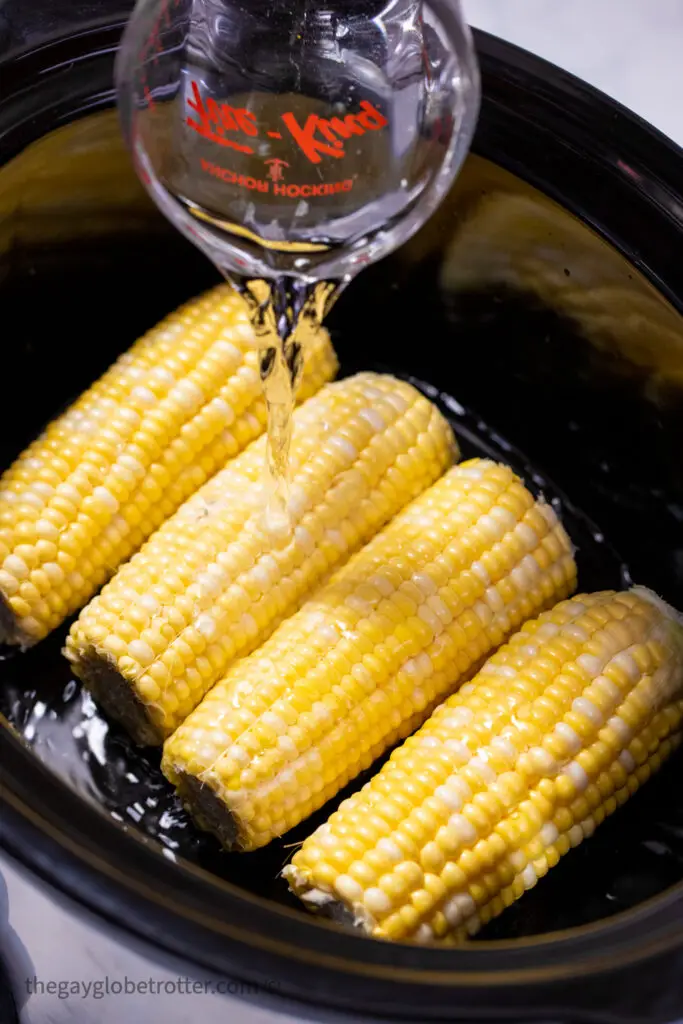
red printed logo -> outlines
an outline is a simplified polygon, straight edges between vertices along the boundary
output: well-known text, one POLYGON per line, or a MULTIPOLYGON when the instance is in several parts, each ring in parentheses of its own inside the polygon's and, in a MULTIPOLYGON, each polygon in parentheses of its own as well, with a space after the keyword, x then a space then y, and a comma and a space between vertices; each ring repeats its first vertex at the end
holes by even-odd
MULTIPOLYGON (((228 183, 248 190, 274 194, 292 199, 297 198, 315 198, 333 195, 342 192, 351 192, 354 186, 353 178, 334 182, 298 183, 286 184, 280 181, 273 181, 272 186, 270 180, 257 178, 237 172, 202 158, 199 165, 204 173, 228 183)), ((281 167, 276 167, 276 173, 281 172, 281 167)))
POLYGON ((203 136, 219 144, 247 154, 253 154, 254 150, 251 146, 239 143, 227 137, 227 133, 240 132, 251 137, 257 136, 258 132, 255 116, 245 108, 235 108, 225 104, 218 104, 211 96, 204 102, 198 84, 193 80, 191 84, 193 97, 187 100, 188 105, 198 118, 187 116, 187 125, 203 136))
POLYGON ((289 167, 288 163, 278 158, 272 158, 263 162, 269 167, 268 176, 274 183, 279 182, 284 180, 283 168, 289 167))
MULTIPOLYGON (((362 136, 369 131, 380 131, 390 123, 368 100, 363 100, 357 113, 328 119, 310 114, 301 125, 292 111, 282 113, 281 119, 298 147, 311 163, 319 164, 325 155, 339 160, 346 155, 344 142, 353 136, 362 136)), ((250 155, 254 153, 253 147, 234 137, 241 135, 254 138, 260 134, 254 113, 245 108, 236 108, 224 103, 220 104, 211 97, 204 98, 197 82, 193 80, 191 84, 192 95, 186 101, 193 114, 187 116, 186 122, 189 127, 204 137, 220 145, 250 155)), ((283 181, 283 168, 289 166, 286 161, 275 158, 266 162, 271 166, 267 176, 274 182, 283 181)), ((265 133, 269 138, 282 139, 281 132, 267 129, 265 133)))
POLYGON ((321 118, 317 115, 310 115, 302 126, 298 123, 293 113, 289 112, 282 115, 282 119, 302 151, 312 163, 320 163, 322 154, 338 158, 345 157, 344 140, 354 135, 364 135, 366 131, 377 131, 387 126, 389 122, 372 104, 365 100, 360 103, 361 110, 356 115, 347 115, 343 118, 335 117, 329 120, 321 118))

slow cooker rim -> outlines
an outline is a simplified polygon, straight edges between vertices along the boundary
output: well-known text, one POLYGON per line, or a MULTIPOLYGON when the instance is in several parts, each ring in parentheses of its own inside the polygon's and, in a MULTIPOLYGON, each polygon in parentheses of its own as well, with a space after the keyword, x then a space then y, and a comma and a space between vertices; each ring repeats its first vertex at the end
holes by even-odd
MULTIPOLYGON (((63 801, 68 787, 49 771, 8 728, 0 729, 0 781, 4 775, 5 806, 0 808, 0 846, 56 888, 96 912, 107 914, 102 908, 101 887, 96 884, 89 886, 87 895, 66 884, 59 865, 52 863, 40 851, 40 827, 29 819, 37 814, 25 800, 31 796, 31 788, 23 795, 15 789, 16 780, 5 770, 12 761, 20 764, 23 781, 30 776, 26 766, 42 770, 42 793, 50 793, 53 799, 37 818, 49 825, 49 816, 44 816, 52 803, 57 806, 63 801), (33 841, 24 847, 21 838, 28 829, 33 841)), ((612 112, 617 111, 627 131, 632 149, 635 137, 642 136, 642 145, 659 147, 659 152, 648 151, 647 157, 658 169, 655 178, 683 208, 683 200, 674 188, 671 175, 665 173, 667 160, 681 161, 681 151, 652 128, 590 87, 527 53, 482 33, 476 33, 486 82, 486 70, 493 65, 512 65, 510 85, 519 87, 526 74, 539 79, 539 73, 566 86, 568 82, 579 101, 602 105, 612 112)), ((483 955, 512 953, 516 985, 523 985, 534 979, 538 969, 520 974, 523 951, 531 950, 537 960, 539 947, 552 947, 555 956, 560 945, 566 950, 571 942, 579 939, 583 944, 591 934, 602 938, 608 929, 613 939, 621 932, 641 929, 646 919, 667 911, 676 911, 679 921, 683 910, 683 882, 637 907, 608 919, 565 933, 555 933, 530 939, 472 945, 463 950, 448 952, 449 960, 454 956, 479 958, 483 955)), ((259 905, 263 910, 296 922, 297 929, 306 928, 312 937, 312 944, 326 932, 339 947, 355 941, 355 937, 347 935, 334 926, 316 921, 247 893, 192 866, 183 864, 179 869, 193 877, 202 875, 212 888, 231 891, 231 899, 259 905)), ((132 844, 143 850, 150 863, 149 874, 153 878, 159 865, 158 847, 145 837, 126 835, 123 829, 95 807, 88 807, 69 790, 69 795, 80 803, 80 815, 86 820, 95 839, 105 827, 114 843, 132 844)), ((24 120, 18 125, 19 131, 5 131, 3 143, 3 108, 6 104, 0 105, 0 157, 20 151, 31 140, 26 136, 41 137, 41 117, 33 119, 30 127, 24 120)), ((104 29, 100 26, 90 32, 80 31, 78 39, 91 38, 93 45, 83 59, 105 58, 111 60, 122 25, 118 22, 104 29)), ((74 103, 64 94, 59 97, 60 120, 71 120, 74 116, 112 105, 112 91, 109 87, 83 103, 83 97, 76 97, 74 103)), ((641 960, 680 943, 681 935, 672 935, 674 921, 660 928, 655 945, 645 949, 640 945, 633 952, 633 960, 641 960)), ((366 939, 361 946, 354 946, 364 961, 369 960, 369 947, 384 951, 393 950, 392 958, 403 959, 402 950, 422 955, 425 951, 415 946, 389 947, 366 939)), ((444 984, 492 984, 491 968, 472 979, 462 972, 448 972, 444 984)), ((169 939, 161 929, 153 934, 138 920, 138 927, 130 930, 161 945, 169 939)), ((15 89, 6 94, 10 103, 27 100, 26 84, 15 78, 15 89)), ((39 49, 68 58, 69 41, 60 40, 39 49)), ((640 265, 665 293, 672 290, 655 270, 640 265)), ((681 224, 674 211, 659 204, 658 214, 674 221, 678 230, 681 224)), ((70 841, 66 831, 57 824, 51 843, 70 841)), ((184 943, 183 955, 199 964, 205 964, 192 947, 184 943)), ((488 140, 485 131, 480 134, 475 150, 485 156, 488 140)), ((617 237, 605 231, 603 225, 598 228, 617 248, 624 250, 617 237)), ((441 983, 434 971, 419 971, 426 974, 430 984, 441 983)), ((57 59, 52 68, 55 74, 64 74, 64 63, 57 59)), ((534 184, 533 177, 510 165, 510 170, 534 184)), ((54 114, 54 103, 42 109, 46 118, 54 114)), ((292 957, 292 942, 286 942, 285 955, 292 957)), ((607 968, 602 959, 593 969, 600 972, 607 968)), ((501 984, 508 984, 513 980, 500 972, 501 984)), ((31 66, 31 54, 26 54, 25 70, 31 66)), ((44 90, 48 76, 35 86, 44 90)), ((119 902, 125 889, 122 884, 116 898, 119 902)), ((564 970, 576 970, 577 960, 564 970)), ((121 927, 120 915, 114 915, 113 919, 121 927)), ((624 966, 623 950, 617 966, 624 966)), ((428 950, 438 957, 442 951, 428 950)), ((550 194, 546 183, 540 188, 550 194)), ((350 961, 341 965, 347 971, 350 961)), ((78 862, 77 854, 72 851, 71 855, 78 862)), ((394 963, 386 969, 396 970, 394 963)), ((495 162, 506 165, 497 157, 495 162)), ((310 964, 310 952, 305 961, 310 964)), ((519 116, 527 116, 522 109, 519 116)), ((411 969, 404 966, 404 974, 411 969)))
MULTIPOLYGON (((41 850, 41 842, 47 837, 50 844, 58 844, 67 857, 104 872, 118 888, 136 890, 141 896, 145 890, 128 869, 124 872, 85 845, 80 846, 53 820, 54 810, 67 802, 77 803, 81 818, 79 830, 83 841, 91 847, 101 847, 113 854, 132 841, 135 861, 148 861, 152 876, 161 869, 159 844, 135 830, 128 830, 95 805, 89 806, 74 791, 31 753, 29 746, 7 724, 0 732, 0 820, 4 824, 18 813, 32 832, 35 842, 24 846, 16 842, 16 830, 2 828, 0 846, 17 861, 24 862, 63 893, 88 906, 96 906, 75 888, 67 884, 41 850), (23 762, 29 754, 32 769, 37 769, 41 777, 37 786, 12 784, 17 779, 6 767, 18 753, 23 762), (29 804, 26 798, 30 793, 51 794, 39 810, 29 804), (109 833, 105 843, 101 842, 102 827, 109 833), (13 750, 5 742, 9 739, 13 750)), ((453 950, 429 948, 428 952, 444 959, 467 952, 478 958, 487 953, 512 951, 518 959, 522 951, 530 951, 537 959, 540 947, 552 947, 552 959, 559 947, 580 954, 581 967, 589 974, 591 969, 584 959, 585 948, 572 950, 575 940, 594 939, 599 946, 606 928, 642 938, 642 928, 650 914, 666 908, 675 911, 676 920, 680 920, 679 909, 683 912, 683 882, 678 885, 606 920, 576 928, 510 940, 475 943, 453 950)), ((313 928, 354 943, 360 938, 364 951, 370 946, 382 951, 417 950, 422 953, 426 948, 415 944, 394 945, 354 935, 325 920, 317 919, 248 892, 188 861, 174 860, 171 867, 198 883, 269 913, 275 913, 288 922, 313 928)), ((543 979, 546 970, 535 965, 524 979, 519 978, 520 965, 514 964, 514 979, 499 971, 504 983, 543 979)), ((430 983, 468 977, 468 972, 429 972, 430 983)), ((645 955, 670 947, 669 928, 646 949, 645 955)), ((577 960, 561 969, 554 963, 547 976, 552 977, 577 969, 577 960)), ((493 983, 488 969, 476 982, 493 983)), ((608 959, 603 956, 593 970, 603 971, 608 959)), ((640 945, 632 959, 643 959, 643 949, 640 945)), ((285 948, 289 956, 293 953, 289 939, 285 948)), ((168 870, 169 860, 162 857, 163 869, 168 870)), ((679 932, 672 944, 676 946, 682 937, 679 932)), ((624 966, 623 951, 617 966, 624 966)), ((157 899, 156 894, 147 892, 147 898, 157 899)), ((412 970, 408 965, 401 965, 402 970, 412 970)), ((239 932, 240 941, 244 941, 244 932, 239 932)))

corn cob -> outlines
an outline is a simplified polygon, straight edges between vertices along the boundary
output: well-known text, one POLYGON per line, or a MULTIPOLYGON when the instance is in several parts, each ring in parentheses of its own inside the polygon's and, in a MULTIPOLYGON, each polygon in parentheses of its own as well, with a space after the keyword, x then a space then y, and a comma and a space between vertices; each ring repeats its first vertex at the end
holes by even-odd
POLYGON ((382 770, 308 838, 284 872, 291 887, 309 906, 348 920, 375 937, 399 940, 461 942, 517 899, 643 784, 680 742, 683 717, 683 619, 643 587, 624 593, 605 592, 569 600, 529 623, 488 661, 477 677, 439 707, 423 727, 394 753, 382 770))
MULTIPOLYGON (((43 638, 85 602, 170 514, 219 468, 265 429, 266 413, 258 370, 258 348, 243 301, 227 286, 221 286, 179 310, 146 335, 25 451, 0 480, 0 640, 28 646, 43 638)), ((301 397, 308 397, 335 374, 336 359, 325 331, 309 337, 301 397)))
POLYGON ((162 742, 184 719, 234 660, 256 648, 323 577, 371 537, 392 515, 434 481, 452 461, 456 450, 451 428, 435 407, 410 385, 387 376, 362 374, 325 388, 294 414, 294 438, 290 456, 292 537, 284 547, 265 529, 263 481, 266 437, 254 443, 190 499, 119 573, 79 617, 68 638, 66 653, 77 672, 113 716, 122 719, 139 743, 162 742))
POLYGON ((256 653, 233 668, 166 744, 162 768, 203 824, 214 829, 225 844, 247 851, 260 847, 307 817, 386 750, 421 724, 433 708, 525 619, 570 593, 575 583, 575 567, 569 541, 551 506, 535 500, 509 468, 488 461, 474 460, 452 470, 408 508, 358 554, 256 653))

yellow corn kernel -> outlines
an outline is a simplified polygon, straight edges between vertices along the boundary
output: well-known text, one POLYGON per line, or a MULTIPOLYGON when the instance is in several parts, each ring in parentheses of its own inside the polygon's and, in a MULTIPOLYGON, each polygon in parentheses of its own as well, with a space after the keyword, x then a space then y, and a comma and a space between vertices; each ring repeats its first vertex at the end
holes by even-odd
POLYGON ((605 592, 565 601, 526 625, 486 663, 474 680, 440 706, 422 728, 395 752, 382 770, 306 840, 284 873, 292 889, 311 907, 333 898, 346 906, 368 934, 400 940, 461 942, 530 889, 571 848, 578 845, 642 783, 680 743, 683 736, 683 618, 643 587, 624 593, 605 592), (423 881, 411 877, 412 886, 401 885, 404 857, 398 837, 417 819, 428 801, 434 825, 424 832, 420 856, 439 868, 434 844, 446 857, 439 872, 444 890, 436 902, 422 898, 423 881), (409 799, 402 821, 383 811, 387 800, 398 801, 412 779, 429 776, 429 785, 409 799), (358 846, 352 823, 371 813, 376 827, 371 839, 358 846), (472 814, 479 797, 495 794, 497 799, 486 804, 486 820, 472 814), (333 864, 341 862, 357 886, 341 886, 333 864), (537 735, 523 728, 539 710, 543 727, 537 735), (374 899, 375 878, 381 878, 386 901, 374 899), (513 769, 500 775, 494 766, 503 758, 513 769), (404 907, 419 911, 404 918, 404 907), (628 705, 633 710, 627 721, 623 711, 628 705))
MULTIPOLYGON (((82 606, 116 570, 196 489, 266 428, 266 411, 259 374, 258 347, 243 300, 227 285, 221 285, 168 317, 135 344, 16 460, 0 479, 0 640, 29 647, 82 606)), ((336 359, 326 332, 322 331, 307 336, 300 399, 309 397, 336 372, 336 359)))
POLYGON ((267 529, 264 492, 265 436, 251 445, 182 506, 82 612, 67 640, 66 654, 75 670, 113 717, 121 719, 139 743, 159 743, 173 732, 235 659, 251 652, 301 603, 310 589, 383 526, 389 518, 442 474, 457 452, 451 429, 437 409, 411 385, 383 375, 363 374, 327 386, 295 412, 290 468, 291 535, 284 544, 267 529))
MULTIPOLYGON (((221 839, 247 851, 263 845, 308 816, 389 747, 412 732, 476 664, 527 617, 572 591, 576 579, 570 542, 551 508, 536 502, 508 467, 475 459, 453 469, 393 520, 255 654, 235 665, 166 744, 162 767, 193 808, 212 799, 230 825, 222 830, 221 839), (503 602, 498 584, 505 579, 512 582, 511 600, 503 602), (532 538, 527 521, 541 509, 532 538), (540 555, 552 551, 546 570, 539 568, 540 555), (493 575, 482 570, 483 555, 488 554, 493 575)), ((438 765, 423 761, 424 772, 406 771, 405 794, 420 803, 406 836, 396 837, 399 848, 418 844, 424 854, 416 859, 426 871, 422 901, 437 901, 438 868, 462 836, 485 829, 493 811, 486 805, 472 808, 470 819, 462 818, 443 839, 443 857, 425 838, 434 839, 441 805, 426 802, 438 765)), ((384 819, 367 812, 355 832, 373 844, 385 826, 384 819)), ((454 739, 453 757, 465 760, 469 752, 454 739)), ((366 866, 379 878, 371 859, 366 866)))

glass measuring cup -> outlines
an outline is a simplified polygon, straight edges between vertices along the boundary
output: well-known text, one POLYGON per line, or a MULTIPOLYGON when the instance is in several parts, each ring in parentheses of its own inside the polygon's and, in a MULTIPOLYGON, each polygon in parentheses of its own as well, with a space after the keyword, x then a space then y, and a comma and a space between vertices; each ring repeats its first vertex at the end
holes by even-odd
POLYGON ((117 67, 118 96, 125 131, 144 181, 163 211, 228 274, 269 279, 281 273, 298 280, 321 279, 343 280, 405 241, 431 214, 445 194, 469 148, 479 107, 479 81, 471 39, 457 0, 255 0, 139 0, 125 34, 117 67))

